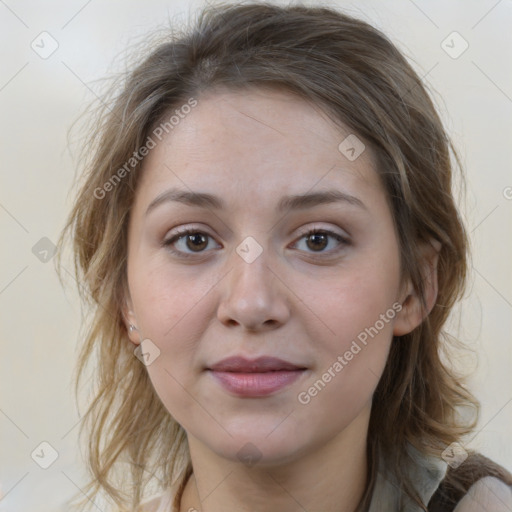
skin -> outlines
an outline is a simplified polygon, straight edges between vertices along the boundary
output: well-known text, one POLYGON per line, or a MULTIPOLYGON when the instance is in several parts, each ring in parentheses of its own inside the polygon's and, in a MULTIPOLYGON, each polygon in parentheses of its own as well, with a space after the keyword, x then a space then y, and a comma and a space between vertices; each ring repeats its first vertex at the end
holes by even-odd
POLYGON ((134 345, 149 338, 161 353, 147 368, 152 384, 165 407, 187 432, 194 473, 187 484, 179 510, 228 511, 353 511, 364 492, 366 476, 366 440, 373 393, 384 368, 393 335, 404 335, 416 327, 433 306, 437 292, 437 251, 426 249, 425 268, 430 270, 427 285, 427 310, 423 312, 409 282, 401 279, 398 241, 385 192, 376 173, 375 160, 369 147, 354 161, 349 161, 337 148, 350 132, 333 123, 316 107, 283 90, 255 90, 240 92, 218 89, 198 97, 198 104, 146 157, 130 218, 128 250, 128 293, 123 311, 126 321, 138 327, 129 337, 134 345), (235 353, 251 358, 269 354, 308 368, 300 379, 269 397, 243 398, 231 395, 203 368, 235 353), (298 394, 312 386, 364 330, 373 325, 396 302, 403 308, 306 404, 299 403, 298 394), (336 189, 361 199, 364 208, 344 201, 277 213, 274 209, 282 196, 327 190, 336 189), (174 187, 219 195, 226 203, 224 210, 173 202, 162 203, 145 216, 147 207, 160 192, 174 187), (174 249, 190 254, 189 259, 172 254, 161 242, 171 239, 178 227, 189 228, 209 236, 198 251, 185 237, 174 243, 174 249), (245 261, 235 250, 248 235, 255 239, 263 251, 252 263, 245 261), (349 240, 344 245, 331 236, 315 241, 304 234, 311 228, 333 231, 349 240), (236 453, 250 441, 257 461, 253 465, 242 462, 236 453))

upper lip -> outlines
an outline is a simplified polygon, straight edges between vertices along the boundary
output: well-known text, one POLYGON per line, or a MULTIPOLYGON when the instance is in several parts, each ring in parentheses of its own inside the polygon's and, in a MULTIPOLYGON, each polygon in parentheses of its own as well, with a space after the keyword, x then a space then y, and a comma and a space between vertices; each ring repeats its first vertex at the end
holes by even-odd
POLYGON ((292 370, 305 369, 305 367, 294 364, 279 358, 268 356, 262 356, 255 359, 248 359, 242 356, 233 356, 224 359, 208 367, 206 369, 217 371, 234 372, 257 373, 282 370, 292 370))

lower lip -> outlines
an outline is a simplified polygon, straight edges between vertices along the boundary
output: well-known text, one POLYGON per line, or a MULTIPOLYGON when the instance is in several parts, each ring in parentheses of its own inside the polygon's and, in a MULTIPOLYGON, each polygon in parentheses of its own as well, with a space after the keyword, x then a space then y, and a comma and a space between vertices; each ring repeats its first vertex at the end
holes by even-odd
POLYGON ((276 392, 289 385, 296 380, 303 374, 305 370, 287 370, 258 373, 241 373, 218 371, 209 371, 225 389, 239 396, 250 397, 260 397, 269 395, 276 392))

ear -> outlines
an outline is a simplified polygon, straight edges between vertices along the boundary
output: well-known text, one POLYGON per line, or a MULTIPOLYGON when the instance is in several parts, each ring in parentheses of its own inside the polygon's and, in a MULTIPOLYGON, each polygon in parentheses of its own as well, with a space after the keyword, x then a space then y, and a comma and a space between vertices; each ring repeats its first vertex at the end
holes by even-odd
POLYGON ((426 243, 420 248, 421 260, 421 271, 424 285, 425 297, 425 308, 409 280, 405 287, 405 291, 400 298, 400 303, 403 305, 401 311, 396 315, 394 324, 393 335, 397 336, 401 336, 409 333, 417 327, 431 311, 435 303, 438 292, 438 287, 437 270, 438 258, 441 247, 441 243, 431 238, 430 243, 426 243))
POLYGON ((125 324, 129 339, 135 345, 139 345, 141 341, 136 316, 133 310, 133 306, 129 292, 125 292, 125 298, 124 303, 122 309, 122 314, 125 324), (130 325, 132 325, 136 328, 130 331, 130 325))

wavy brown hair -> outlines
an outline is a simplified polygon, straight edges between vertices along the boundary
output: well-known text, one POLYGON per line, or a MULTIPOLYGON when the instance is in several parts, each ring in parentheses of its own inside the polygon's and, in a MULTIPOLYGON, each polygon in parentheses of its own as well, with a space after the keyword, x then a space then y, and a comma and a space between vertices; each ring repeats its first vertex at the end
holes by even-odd
MULTIPOLYGON (((424 292, 420 246, 432 239, 440 242, 437 302, 419 327, 406 335, 393 339, 387 363, 374 396, 368 436, 369 479, 361 509, 368 505, 376 472, 377 456, 385 456, 407 496, 427 510, 403 468, 409 442, 423 453, 439 456, 446 446, 461 439, 475 427, 479 405, 447 361, 446 349, 458 343, 442 329, 454 305, 464 292, 468 261, 468 239, 452 193, 453 170, 462 167, 422 80, 388 37, 367 23, 327 7, 280 6, 259 2, 204 7, 190 27, 178 34, 171 30, 155 44, 148 45, 147 53, 104 98, 89 138, 85 142, 82 182, 58 245, 62 248, 68 237, 72 239, 74 270, 82 298, 93 316, 83 323, 88 328, 78 361, 75 384, 76 394, 88 363, 93 363, 95 392, 83 419, 80 435, 87 431, 87 463, 93 478, 86 490, 96 496, 101 489, 121 509, 137 510, 151 481, 161 489, 181 482, 181 490, 192 469, 185 432, 159 401, 144 367, 134 355, 121 310, 126 290, 127 229, 131 207, 143 167, 143 159, 100 199, 97 191, 142 147, 154 128, 175 109, 217 86, 239 91, 272 86, 294 93, 322 109, 333 121, 351 129, 374 151, 399 238, 402 277, 410 279, 420 298, 424 292), (469 420, 458 413, 467 408, 474 413, 469 420), (126 462, 131 471, 122 471, 126 462)), ((60 258, 57 265, 62 275, 63 266, 60 258)))

